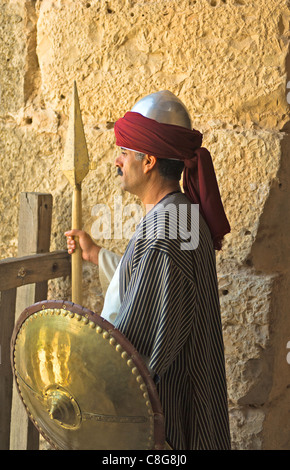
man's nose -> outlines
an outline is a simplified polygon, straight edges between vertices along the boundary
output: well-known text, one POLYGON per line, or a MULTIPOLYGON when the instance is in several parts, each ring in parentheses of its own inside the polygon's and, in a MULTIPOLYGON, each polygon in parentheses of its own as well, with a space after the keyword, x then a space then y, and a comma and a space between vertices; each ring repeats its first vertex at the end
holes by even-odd
POLYGON ((115 166, 122 166, 122 162, 121 155, 118 155, 115 160, 115 166))

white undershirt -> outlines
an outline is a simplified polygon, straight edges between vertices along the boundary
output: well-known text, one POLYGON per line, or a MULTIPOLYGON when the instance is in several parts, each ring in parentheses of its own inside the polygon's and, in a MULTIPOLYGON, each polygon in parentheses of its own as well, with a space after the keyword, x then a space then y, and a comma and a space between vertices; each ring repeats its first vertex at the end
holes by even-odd
POLYGON ((120 303, 119 288, 119 279, 120 263, 119 263, 110 283, 106 292, 103 309, 101 313, 101 316, 111 323, 114 323, 119 311, 121 302, 120 303))
MULTIPOLYGON (((107 250, 102 248, 99 253, 99 275, 105 297, 103 309, 100 316, 113 324, 119 313, 121 303, 119 293, 119 276, 121 261, 121 257, 107 250)), ((154 373, 149 366, 149 358, 140 354, 148 369, 152 377, 154 377, 154 373)))

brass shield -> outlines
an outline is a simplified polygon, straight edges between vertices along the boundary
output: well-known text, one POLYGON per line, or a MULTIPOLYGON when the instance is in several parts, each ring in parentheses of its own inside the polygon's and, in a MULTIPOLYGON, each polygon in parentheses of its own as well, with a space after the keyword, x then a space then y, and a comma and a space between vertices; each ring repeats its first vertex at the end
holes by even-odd
POLYGON ((108 322, 89 310, 67 301, 45 301, 34 304, 21 314, 15 327, 11 342, 11 360, 18 391, 30 418, 44 438, 56 449, 136 450, 145 449, 164 449, 164 418, 155 385, 146 366, 138 353, 124 335, 108 322))

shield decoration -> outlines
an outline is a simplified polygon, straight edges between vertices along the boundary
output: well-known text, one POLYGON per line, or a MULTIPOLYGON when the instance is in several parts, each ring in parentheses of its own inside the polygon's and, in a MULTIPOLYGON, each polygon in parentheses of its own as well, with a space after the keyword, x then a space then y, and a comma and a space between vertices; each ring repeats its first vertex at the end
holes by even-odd
POLYGON ((46 300, 35 304, 25 309, 16 323, 11 341, 11 360, 13 373, 21 399, 30 418, 38 430, 53 448, 61 450, 143 450, 151 449, 162 450, 165 444, 164 417, 156 388, 147 367, 137 351, 124 335, 110 323, 92 311, 68 301, 50 301, 46 300))

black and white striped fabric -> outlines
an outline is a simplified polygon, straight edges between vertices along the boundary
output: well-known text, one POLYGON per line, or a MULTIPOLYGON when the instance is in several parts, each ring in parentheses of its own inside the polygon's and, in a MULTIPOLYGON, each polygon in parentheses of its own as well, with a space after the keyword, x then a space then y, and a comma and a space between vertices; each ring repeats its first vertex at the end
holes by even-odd
POLYGON ((230 449, 230 443, 223 340, 217 284, 215 254, 209 230, 202 217, 196 217, 196 211, 192 214, 190 203, 182 192, 169 195, 150 211, 139 226, 130 242, 122 259, 120 271, 120 293, 121 305, 115 326, 124 333, 140 354, 149 358, 149 367, 154 371, 156 385, 164 412, 167 441, 174 450, 209 450, 230 449), (194 240, 189 240, 192 245, 183 244, 185 234, 190 234, 194 240), (184 228, 184 215, 188 225, 184 228), (177 220, 177 230, 173 225, 177 220))

